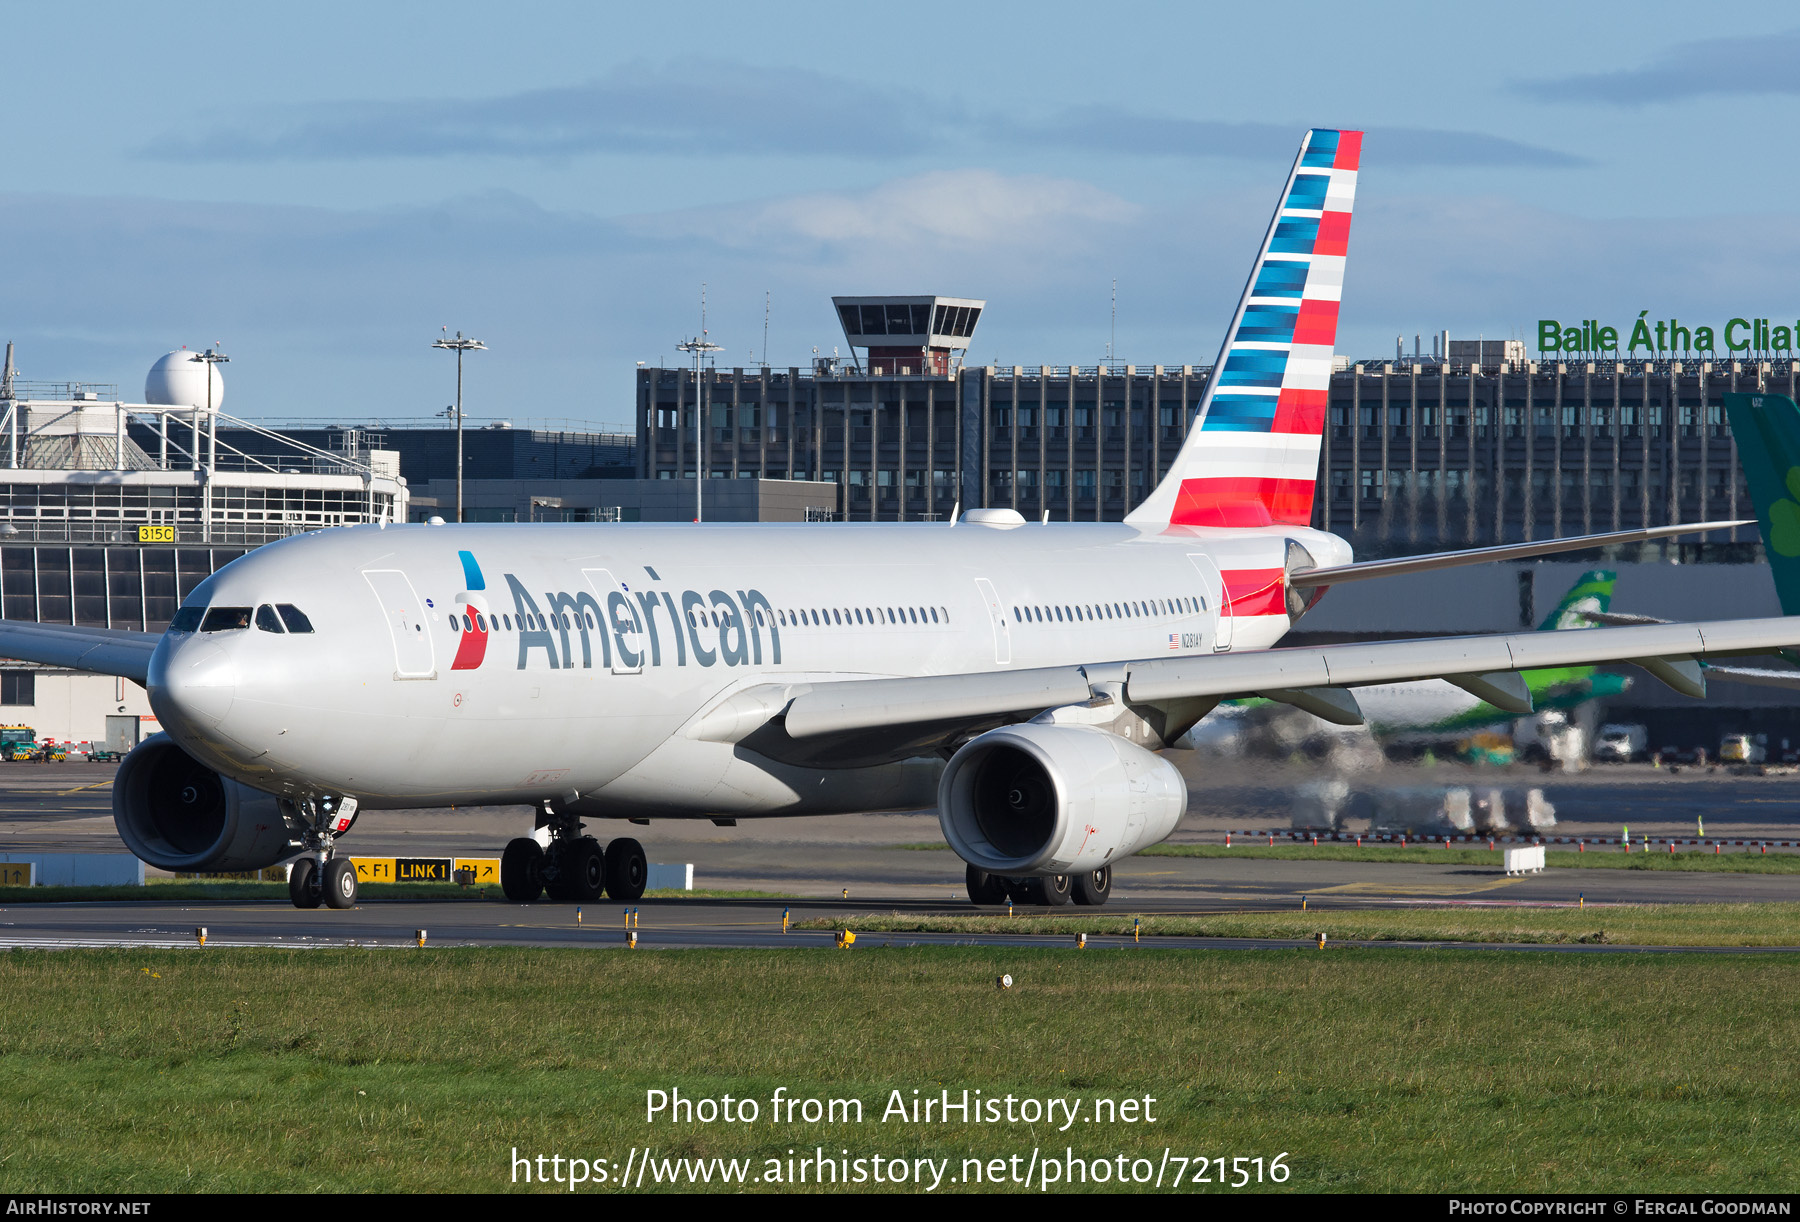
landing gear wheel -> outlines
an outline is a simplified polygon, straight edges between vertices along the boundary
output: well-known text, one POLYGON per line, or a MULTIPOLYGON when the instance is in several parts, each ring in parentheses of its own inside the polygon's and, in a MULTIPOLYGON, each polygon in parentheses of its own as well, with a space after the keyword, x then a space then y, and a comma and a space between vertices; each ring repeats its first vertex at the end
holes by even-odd
POLYGON ((1110 896, 1111 884, 1111 870, 1109 865, 1091 872, 1071 876, 1071 897, 1077 906, 1103 906, 1110 896))
POLYGON ((577 899, 573 863, 574 845, 568 841, 553 841, 549 849, 543 853, 540 867, 544 892, 549 899, 556 902, 573 902, 577 899))
POLYGON ((535 901, 543 891, 543 851, 534 839, 518 838, 507 843, 501 861, 501 882, 503 893, 508 900, 523 903, 535 901))
POLYGON ((998 905, 1006 902, 1007 890, 1005 880, 999 876, 991 874, 969 864, 966 869, 966 880, 968 895, 971 902, 977 905, 998 905))
POLYGON ((358 891, 356 874, 353 862, 347 858, 334 858, 325 865, 323 883, 324 903, 334 909, 349 909, 355 905, 358 891))
POLYGON ((317 909, 323 898, 321 883, 316 861, 310 857, 301 857, 291 864, 288 881, 291 902, 298 909, 317 909))
POLYGON ((604 854, 605 890, 610 899, 621 901, 632 901, 641 897, 645 889, 647 878, 647 860, 642 846, 634 838, 616 838, 607 845, 604 854))
POLYGON ((566 847, 560 864, 563 877, 563 888, 576 902, 591 902, 602 898, 606 883, 605 856, 597 840, 591 837, 582 837, 566 847))
POLYGON ((1037 878, 1030 880, 1029 887, 1031 902, 1045 906, 1054 907, 1067 905, 1070 901, 1071 885, 1069 875, 1057 875, 1037 878))

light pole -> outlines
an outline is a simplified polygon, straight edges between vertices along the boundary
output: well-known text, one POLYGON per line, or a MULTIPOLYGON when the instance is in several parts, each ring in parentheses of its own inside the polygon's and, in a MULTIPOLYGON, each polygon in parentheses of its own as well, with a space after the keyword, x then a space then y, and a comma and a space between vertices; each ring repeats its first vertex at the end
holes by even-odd
POLYGON ((435 348, 454 350, 457 355, 457 389, 455 406, 456 438, 456 520, 459 524, 463 521, 464 501, 463 413, 462 408, 463 356, 466 351, 486 350, 486 345, 477 339, 465 338, 460 331, 454 338, 442 337, 431 345, 435 348))
MULTIPOLYGON (((210 441, 207 464, 207 478, 203 488, 202 507, 202 542, 210 542, 213 468, 216 460, 216 417, 214 413, 212 381, 218 363, 229 363, 229 358, 218 350, 218 343, 203 353, 196 353, 191 359, 204 364, 206 370, 208 434, 210 441)), ((193 466, 196 471, 200 468, 200 429, 197 420, 193 438, 194 447, 193 466)))
POLYGON ((696 378, 697 433, 696 452, 696 524, 703 521, 703 485, 706 478, 705 447, 707 430, 710 426, 706 414, 706 405, 701 374, 702 361, 705 355, 723 350, 723 346, 710 342, 703 333, 699 336, 677 345, 679 351, 693 353, 696 378))

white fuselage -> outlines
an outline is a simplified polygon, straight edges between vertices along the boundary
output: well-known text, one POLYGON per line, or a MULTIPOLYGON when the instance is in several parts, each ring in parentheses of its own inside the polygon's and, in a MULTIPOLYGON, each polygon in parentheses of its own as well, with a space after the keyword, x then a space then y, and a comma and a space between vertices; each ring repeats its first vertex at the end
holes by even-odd
POLYGON ((1282 573, 1294 540, 1322 567, 1351 560, 1342 539, 1305 528, 1178 528, 1153 535, 1119 524, 993 526, 961 525, 496 525, 365 527, 320 532, 265 546, 218 571, 186 603, 215 609, 294 604, 312 621, 311 635, 244 629, 167 633, 151 662, 148 690, 163 725, 190 752, 245 784, 286 795, 352 794, 366 807, 393 808, 564 799, 595 815, 725 816, 867 810, 929 804, 940 760, 835 769, 776 764, 730 743, 701 740, 687 732, 726 697, 759 685, 996 671, 1265 648, 1287 631, 1282 573), (1236 613, 1221 621, 1221 571, 1228 574, 1236 613))

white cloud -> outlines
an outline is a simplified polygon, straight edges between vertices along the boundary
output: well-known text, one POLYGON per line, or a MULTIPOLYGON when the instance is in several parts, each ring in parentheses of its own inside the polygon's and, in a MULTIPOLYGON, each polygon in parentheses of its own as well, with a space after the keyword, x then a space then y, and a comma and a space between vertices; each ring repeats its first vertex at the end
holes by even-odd
MULTIPOLYGON (((1175 206, 1143 206, 1081 180, 964 169, 901 178, 866 190, 816 193, 615 221, 543 210, 517 197, 493 195, 414 210, 352 211, 118 199, 0 196, 0 255, 11 291, 0 299, 0 339, 17 339, 30 377, 140 381, 148 362, 171 346, 223 339, 232 355, 233 403, 259 415, 416 415, 443 407, 446 371, 427 343, 445 323, 491 343, 470 375, 486 413, 629 419, 634 361, 676 357, 672 344, 697 323, 699 283, 709 283, 710 326, 735 366, 761 355, 765 290, 773 301, 769 356, 777 365, 803 364, 812 346, 841 344, 831 294, 937 292, 989 300, 971 359, 1030 365, 1095 361, 1110 338, 1110 282, 1119 279, 1118 353, 1136 364, 1204 363, 1212 359, 1269 214, 1267 190, 1213 191, 1175 206), (320 386, 320 353, 354 374, 320 386)), ((1351 237, 1339 349, 1358 358, 1385 355, 1396 332, 1528 333, 1537 317, 1631 318, 1641 309, 1694 321, 1794 315, 1800 244, 1788 218, 1776 214, 1673 219, 1588 219, 1494 197, 1400 195, 1365 190, 1351 237)))
POLYGON ((810 250, 835 261, 870 252, 1008 251, 1057 242, 1085 247, 1143 216, 1143 208, 1083 181, 1037 175, 1006 175, 982 169, 936 171, 895 180, 862 192, 822 192, 750 203, 628 218, 620 223, 629 231, 665 239, 688 238, 742 249, 773 249, 789 253, 810 250))

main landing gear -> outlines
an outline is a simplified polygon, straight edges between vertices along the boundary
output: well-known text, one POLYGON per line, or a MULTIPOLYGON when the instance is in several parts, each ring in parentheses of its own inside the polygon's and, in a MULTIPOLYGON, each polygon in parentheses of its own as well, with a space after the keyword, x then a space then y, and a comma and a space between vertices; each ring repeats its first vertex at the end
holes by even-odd
POLYGON ((631 901, 642 897, 647 878, 647 860, 641 844, 631 837, 614 838, 603 850, 596 838, 584 835, 580 820, 544 801, 539 808, 537 834, 515 839, 506 845, 501 860, 501 887, 506 898, 515 902, 534 902, 542 893, 559 902, 592 902, 604 894, 616 900, 631 901))
POLYGON ((983 906, 1001 905, 1010 901, 1014 904, 1055 907, 1073 903, 1083 906, 1100 906, 1106 903, 1111 891, 1111 866, 1083 874, 1022 878, 990 874, 970 864, 966 870, 968 895, 972 903, 983 906))
POLYGON ((335 857, 335 837, 349 830, 356 818, 357 804, 353 797, 336 798, 329 795, 318 798, 297 800, 296 804, 304 825, 305 854, 291 863, 288 880, 291 902, 299 909, 316 909, 323 903, 332 909, 350 909, 357 903, 358 885, 354 866, 350 859, 335 857))

